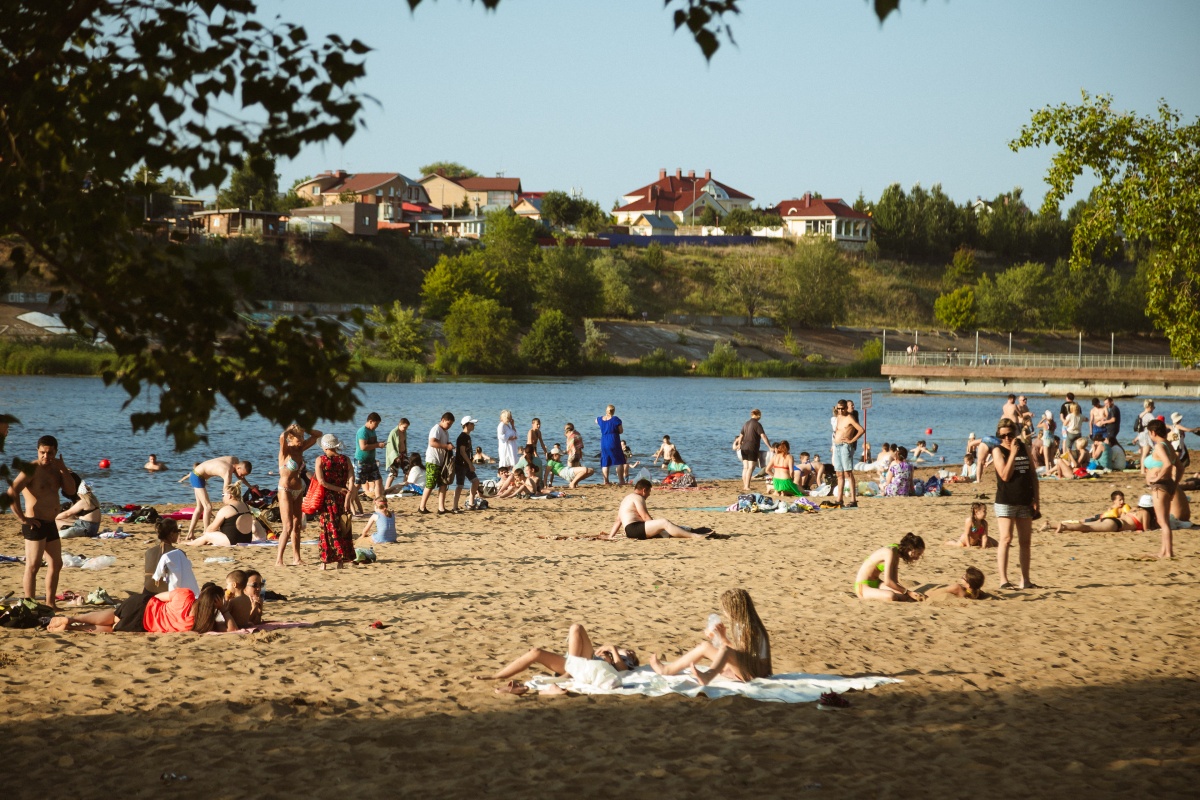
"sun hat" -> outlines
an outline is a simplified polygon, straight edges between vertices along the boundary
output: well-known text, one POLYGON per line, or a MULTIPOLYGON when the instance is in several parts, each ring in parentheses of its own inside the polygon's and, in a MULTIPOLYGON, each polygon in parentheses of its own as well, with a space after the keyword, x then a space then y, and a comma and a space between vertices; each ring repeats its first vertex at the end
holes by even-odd
POLYGON ((1177 412, 1173 412, 1170 416, 1170 418, 1173 424, 1180 424, 1183 418, 1181 413, 1177 412))
POLYGON ((343 445, 336 435, 332 434, 326 434, 321 437, 320 444, 322 450, 332 450, 340 452, 343 448, 343 445))
POLYGON ((77 484, 76 493, 78 495, 80 495, 91 492, 92 490, 88 483, 84 480, 79 480, 77 484))
POLYGON ((461 421, 461 425, 465 427, 465 425, 472 423, 477 423, 478 421, 477 419, 472 417, 469 415, 465 415, 461 421))
POLYGON ((1149 494, 1143 494, 1138 501, 1138 506, 1141 508, 1153 509, 1153 497, 1149 494))

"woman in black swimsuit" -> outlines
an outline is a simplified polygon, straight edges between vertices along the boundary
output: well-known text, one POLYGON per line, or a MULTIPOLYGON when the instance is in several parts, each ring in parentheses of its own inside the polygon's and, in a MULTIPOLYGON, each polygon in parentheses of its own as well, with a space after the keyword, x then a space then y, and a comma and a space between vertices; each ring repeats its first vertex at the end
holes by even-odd
POLYGON ((193 545, 204 545, 227 546, 249 543, 256 538, 264 538, 266 534, 265 527, 255 519, 249 508, 242 500, 240 491, 241 483, 235 482, 229 486, 225 500, 226 504, 218 511, 205 531, 204 535, 188 544, 193 545))

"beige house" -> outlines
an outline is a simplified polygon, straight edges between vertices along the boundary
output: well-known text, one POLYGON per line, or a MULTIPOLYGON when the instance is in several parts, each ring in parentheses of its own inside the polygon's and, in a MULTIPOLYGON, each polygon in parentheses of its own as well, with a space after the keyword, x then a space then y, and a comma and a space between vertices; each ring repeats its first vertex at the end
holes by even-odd
MULTIPOLYGON (((373 236, 377 234, 379 225, 379 214, 382 209, 388 208, 387 204, 353 202, 355 203, 335 203, 304 208, 293 209, 292 215, 295 220, 311 220, 315 222, 327 223, 343 230, 350 234, 360 236, 373 236)), ((293 230, 302 229, 297 222, 291 226, 293 230)))
POLYGON ((366 173, 350 174, 342 170, 325 172, 296 187, 297 195, 310 201, 316 206, 330 206, 348 203, 361 204, 373 204, 379 206, 377 216, 379 220, 390 222, 400 222, 403 214, 403 204, 429 204, 429 198, 422 184, 398 173, 366 173))
POLYGON ((629 225, 629 233, 633 235, 646 236, 675 236, 678 228, 669 215, 665 214, 642 214, 638 215, 629 225))
POLYGON ((245 236, 268 237, 283 235, 286 231, 287 213, 236 209, 219 209, 195 212, 192 216, 206 234, 217 236, 232 237, 245 236))
POLYGON ((420 182, 429 198, 428 202, 434 206, 442 208, 448 216, 451 209, 459 208, 466 199, 472 214, 498 208, 514 206, 519 200, 522 193, 520 178, 493 177, 451 178, 435 173, 421 178, 420 182))

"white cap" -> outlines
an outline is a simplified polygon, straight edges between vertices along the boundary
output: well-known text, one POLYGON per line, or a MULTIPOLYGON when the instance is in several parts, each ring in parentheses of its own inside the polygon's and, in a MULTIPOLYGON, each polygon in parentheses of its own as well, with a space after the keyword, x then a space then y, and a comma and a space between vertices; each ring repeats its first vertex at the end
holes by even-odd
POLYGON ((468 424, 477 423, 478 421, 477 419, 472 417, 469 415, 465 415, 461 421, 461 425, 464 426, 468 424))

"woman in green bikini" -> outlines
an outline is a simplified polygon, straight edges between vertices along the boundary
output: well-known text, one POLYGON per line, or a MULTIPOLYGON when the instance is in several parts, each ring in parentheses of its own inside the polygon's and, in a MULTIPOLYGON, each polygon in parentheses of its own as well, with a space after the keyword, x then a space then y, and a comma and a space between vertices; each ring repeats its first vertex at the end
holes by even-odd
POLYGON ((773 456, 769 467, 772 478, 772 486, 774 493, 785 496, 802 496, 802 492, 792 479, 794 464, 794 460, 790 453, 790 446, 788 441, 784 440, 776 443, 773 456))
POLYGON ((922 593, 907 589, 898 582, 898 565, 901 560, 910 565, 921 557, 925 549, 925 544, 923 538, 912 533, 906 533, 899 544, 893 544, 882 547, 872 553, 859 568, 855 582, 855 593, 860 599, 890 601, 922 601, 926 599, 922 593))

